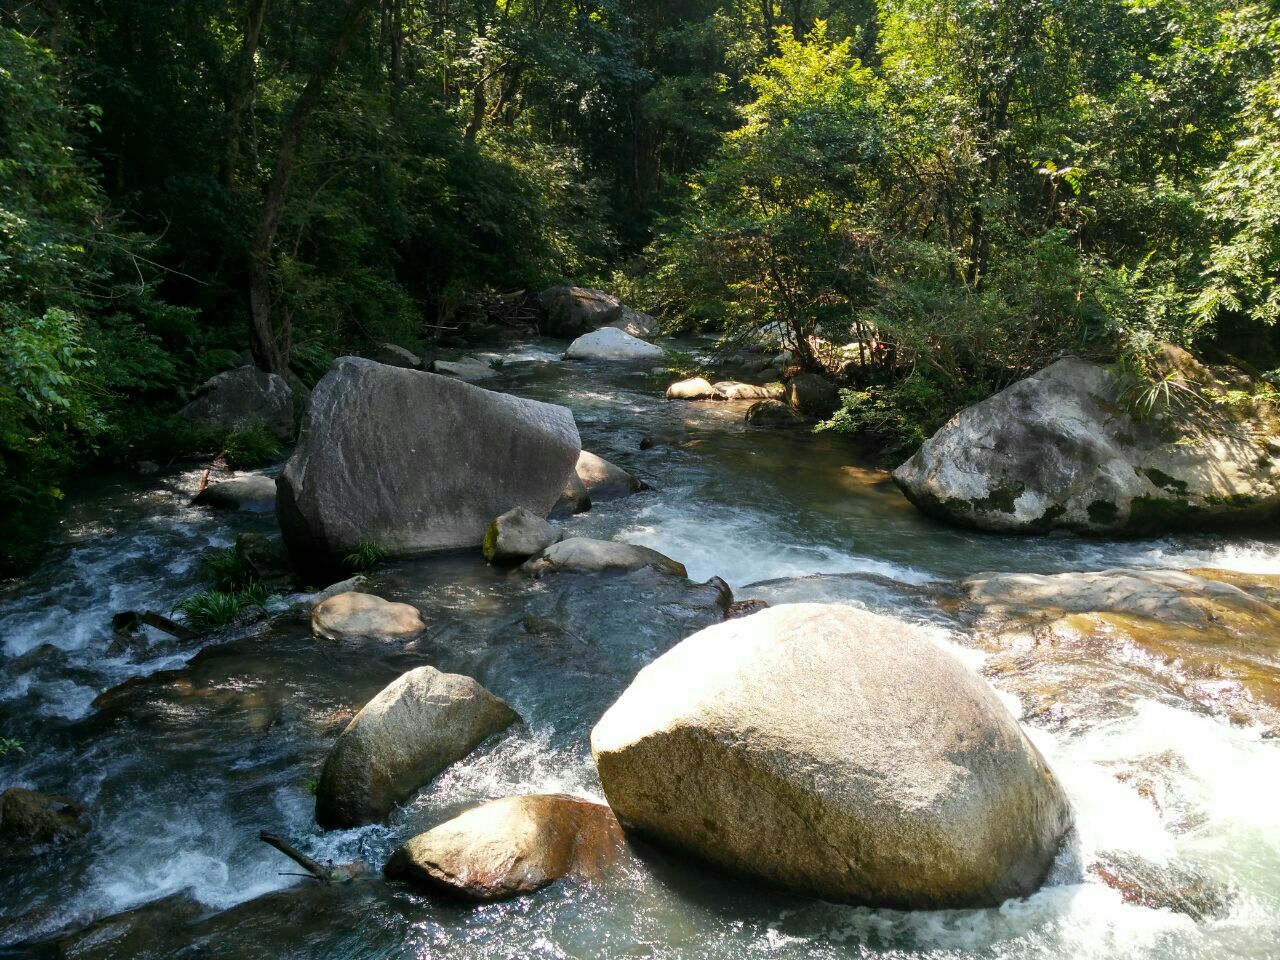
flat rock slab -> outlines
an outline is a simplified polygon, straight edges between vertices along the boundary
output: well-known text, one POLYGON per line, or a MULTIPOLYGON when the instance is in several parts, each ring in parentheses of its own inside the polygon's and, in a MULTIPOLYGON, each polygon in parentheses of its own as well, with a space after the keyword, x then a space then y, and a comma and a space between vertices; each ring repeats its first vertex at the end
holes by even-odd
POLYGON ((339 593, 326 598, 316 604, 312 612, 312 631, 316 636, 335 640, 347 637, 378 637, 397 638, 415 636, 423 632, 427 627, 418 608, 408 604, 392 602, 373 595, 354 591, 339 593))
POLYGON ((1071 821, 1070 809, 1052 772, 990 686, 916 626, 842 605, 788 604, 705 628, 646 666, 594 728, 590 739, 604 793, 622 824, 674 850, 783 888, 832 900, 909 909, 988 907, 1031 893, 1044 881, 1071 821))
POLYGON ((409 557, 439 550, 479 547, 492 519, 519 505, 544 518, 557 503, 576 465, 581 444, 571 412, 566 408, 489 391, 448 377, 387 366, 351 357, 339 359, 314 390, 297 449, 280 476, 276 516, 295 564, 307 578, 321 583, 343 569, 343 558, 372 541, 387 558, 409 557))
POLYGON ((652 549, 638 545, 576 537, 567 539, 553 545, 521 566, 520 570, 528 576, 539 577, 553 573, 591 573, 624 572, 648 567, 683 577, 688 576, 684 565, 652 549))
POLYGON ((622 830, 609 807, 568 795, 531 795, 505 798, 480 805, 408 841, 392 855, 386 866, 386 875, 441 895, 481 901, 500 900, 532 892, 568 875, 596 878, 621 856, 625 844, 622 830))
POLYGON ((364 706, 340 735, 326 761, 317 787, 316 820, 323 829, 347 828, 381 821, 398 805, 457 760, 462 759, 489 736, 520 720, 512 709, 470 677, 444 673, 426 665, 401 675, 364 706))

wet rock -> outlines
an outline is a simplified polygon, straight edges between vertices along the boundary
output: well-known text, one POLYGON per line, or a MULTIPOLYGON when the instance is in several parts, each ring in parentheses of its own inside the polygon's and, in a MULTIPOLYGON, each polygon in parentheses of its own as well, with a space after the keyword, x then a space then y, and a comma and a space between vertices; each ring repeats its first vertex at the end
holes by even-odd
POLYGON ((278 537, 255 532, 244 532, 236 537, 236 548, 254 579, 273 591, 290 591, 296 586, 291 560, 282 540, 278 537))
POLYGON ((317 603, 312 612, 311 623, 313 634, 327 639, 336 640, 352 637, 381 637, 392 638, 416 636, 427 628, 418 609, 408 604, 391 602, 369 594, 345 591, 317 603))
POLYGON ((558 286, 546 289, 538 295, 538 302, 546 313, 547 319, 544 332, 551 336, 573 337, 608 324, 611 319, 619 319, 617 314, 622 307, 621 301, 615 296, 599 290, 574 286, 558 286))
POLYGON ((551 512, 551 516, 556 518, 575 515, 589 511, 592 506, 591 498, 581 478, 575 471, 567 480, 563 491, 551 512))
MULTIPOLYGON (((1101 664, 1132 679, 1125 694, 1129 700, 1141 695, 1144 682, 1235 720, 1280 730, 1280 607, 1225 581, 1176 571, 1118 569, 1050 575, 1018 574, 981 575, 963 580, 964 610, 973 619, 976 639, 993 655, 987 669, 1003 675, 1023 675, 1033 687, 1053 672, 1062 677, 1051 689, 1056 697, 1069 697, 1071 684, 1097 686, 1095 675, 1101 664)), ((1251 578, 1256 590, 1261 578, 1251 578)))
POLYGON ((1103 854, 1098 861, 1090 865, 1087 872, 1121 894, 1125 902, 1153 909, 1166 909, 1185 914, 1198 922, 1226 918, 1236 897, 1232 889, 1175 862, 1160 864, 1123 852, 1112 851, 1103 854))
POLYGON ((641 450, 648 450, 664 446, 669 447, 677 447, 681 444, 677 438, 667 435, 647 435, 641 439, 639 446, 641 450))
POLYGON ((422 365, 421 357, 404 347, 389 342, 383 344, 369 357, 374 361, 388 365, 414 369, 421 369, 422 365))
POLYGON ((191 401, 179 412, 186 420, 210 422, 231 430, 261 425, 280 440, 291 440, 295 432, 292 393, 286 381, 278 375, 266 373, 253 366, 246 366, 217 375, 205 382, 195 392, 191 401))
POLYGON ((520 720, 507 704, 469 677, 443 673, 425 665, 400 676, 363 707, 342 733, 325 762, 317 790, 316 819, 323 829, 339 829, 381 821, 396 807, 455 761, 464 757, 489 736, 520 720))
POLYGON ((491 563, 508 563, 522 561, 542 551, 559 540, 563 531, 522 507, 517 507, 494 520, 485 536, 482 546, 484 558, 491 563))
POLYGON ((309 598, 311 607, 314 608, 330 598, 349 592, 362 593, 368 593, 369 578, 363 575, 357 575, 334 583, 317 592, 309 598))
POLYGON ((482 901, 493 901, 530 893, 568 875, 596 877, 620 857, 624 848, 623 832, 607 806, 566 795, 532 795, 505 798, 480 805, 408 841, 394 853, 386 865, 386 875, 438 894, 482 901))
POLYGON ((260 475, 251 475, 210 483, 192 499, 193 505, 258 512, 267 512, 274 509, 276 492, 276 482, 274 478, 260 475))
POLYGON ((294 563, 306 577, 321 582, 342 569, 344 558, 370 540, 390 559, 439 550, 479 546, 492 519, 517 505, 545 517, 556 504, 577 462, 581 444, 571 413, 565 408, 488 391, 442 376, 391 367, 356 358, 340 358, 316 387, 300 443, 282 473, 278 486, 277 517, 294 563))
POLYGON ((603 502, 623 497, 650 488, 646 484, 622 468, 593 453, 584 450, 580 453, 575 472, 589 496, 591 502, 603 502))
POLYGON ((786 384, 786 403, 796 414, 817 419, 824 419, 832 415, 839 406, 839 394, 835 385, 818 374, 801 373, 792 377, 786 384))
POLYGON ((1280 453, 1267 442, 1277 432, 1276 413, 1264 403, 1241 406, 1215 402, 1223 390, 1211 373, 1181 351, 1169 347, 1164 362, 1171 376, 1182 378, 1178 395, 1188 398, 1182 408, 1161 410, 1142 420, 1131 415, 1125 402, 1126 385, 1108 369, 1076 358, 1065 358, 956 415, 893 474, 896 481, 916 507, 931 515, 983 529, 1020 532, 1065 529, 1086 532, 1165 533, 1181 528, 1210 528, 1250 522, 1273 525, 1280 507, 1280 453))
POLYGON ((723 399, 732 401, 761 400, 781 400, 786 394, 786 389, 783 384, 776 382, 761 385, 731 381, 722 381, 714 384, 713 388, 723 399))
POLYGON ((17 856, 30 853, 43 846, 67 842, 88 832, 90 826, 83 807, 64 797, 44 794, 17 787, 11 787, 0 794, 0 856, 17 856))
POLYGON ((571 343, 565 354, 565 359, 629 361, 649 360, 662 357, 666 354, 661 348, 632 336, 619 329, 612 327, 605 327, 579 337, 571 343))
POLYGON ((786 403, 780 400, 762 400, 752 405, 747 411, 746 420, 748 424, 758 427, 790 427, 803 425, 806 421, 786 403))
POLYGON ((719 400, 724 399, 723 394, 707 380, 702 377, 693 377, 672 384, 667 387, 665 394, 666 400, 686 400, 690 401, 707 400, 719 400))
POLYGON ((432 369, 435 373, 455 377, 462 380, 471 381, 488 379, 498 375, 496 370, 483 360, 470 356, 465 356, 456 361, 450 361, 436 360, 432 365, 432 369))
POLYGON ((1070 809, 1052 772, 988 685, 914 626, 841 605, 783 605, 701 630, 644 668, 592 731, 592 748, 606 798, 622 823, 671 848, 788 889, 829 899, 910 909, 989 906, 1032 892, 1043 882, 1070 822, 1070 809))
POLYGON ((649 315, 635 310, 625 305, 621 305, 615 309, 605 314, 606 325, 622 330, 631 336, 645 340, 652 340, 660 334, 660 326, 657 320, 649 315))
POLYGON ((726 610, 724 620, 738 619, 749 616, 762 610, 769 608, 769 603, 761 599, 750 598, 731 603, 726 610))
POLYGON ((550 573, 596 573, 629 571, 650 567, 683 577, 688 573, 683 565, 652 549, 638 545, 578 537, 572 537, 553 545, 521 566, 520 570, 528 576, 540 577, 550 573))

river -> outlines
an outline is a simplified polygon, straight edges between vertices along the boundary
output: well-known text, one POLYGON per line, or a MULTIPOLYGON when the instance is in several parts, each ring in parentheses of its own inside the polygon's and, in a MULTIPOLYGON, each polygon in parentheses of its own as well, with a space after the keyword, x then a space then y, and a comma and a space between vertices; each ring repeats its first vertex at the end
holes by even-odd
MULTIPOLYGON (((1055 724, 1037 719, 1025 728, 1054 767, 1076 811, 1077 835, 1043 890, 997 909, 906 913, 836 905, 790 897, 724 877, 638 844, 618 871, 595 883, 567 880, 520 900, 472 908, 443 904, 376 882, 326 889, 295 876, 290 862, 256 839, 259 829, 285 834, 322 859, 383 861, 402 840, 481 800, 526 792, 566 792, 601 798, 587 743, 590 727, 644 664, 710 619, 696 592, 675 589, 651 575, 526 581, 486 566, 475 552, 386 565, 374 575, 380 594, 418 604, 431 628, 422 640, 376 647, 317 641, 281 597, 271 625, 185 644, 152 632, 135 644, 115 643, 109 617, 124 608, 165 610, 202 587, 199 555, 247 530, 271 530, 271 516, 207 511, 187 505, 200 471, 178 468, 155 477, 111 476, 71 492, 57 541, 38 570, 0 591, 0 735, 21 739, 25 749, 0 760, 0 789, 17 784, 78 799, 92 811, 90 835, 0 874, 0 956, 743 958, 1280 958, 1280 742, 1171 700, 1158 690, 1055 724), (334 737, 353 711, 398 673, 422 663, 473 676, 518 709, 525 721, 447 771, 386 824, 324 835, 313 824, 310 786, 334 737), (1084 868, 1099 854, 1141 858, 1213 891, 1217 907, 1202 916, 1132 904, 1084 868), (1161 804, 1150 802, 1150 776, 1161 783, 1161 804)), ((1280 544, 1207 536, 1136 541, 1002 537, 949 528, 924 519, 840 437, 746 427, 743 404, 664 403, 662 378, 644 369, 557 362, 562 345, 536 340, 487 355, 505 360, 489 387, 566 405, 574 411, 585 446, 646 479, 654 489, 565 521, 577 533, 650 545, 686 564, 692 581, 722 576, 741 599, 844 601, 924 623, 977 668, 983 664, 960 625, 928 597, 931 588, 972 572, 1215 567, 1280 574, 1280 544), (638 449, 649 433, 676 436, 680 446, 638 449)))

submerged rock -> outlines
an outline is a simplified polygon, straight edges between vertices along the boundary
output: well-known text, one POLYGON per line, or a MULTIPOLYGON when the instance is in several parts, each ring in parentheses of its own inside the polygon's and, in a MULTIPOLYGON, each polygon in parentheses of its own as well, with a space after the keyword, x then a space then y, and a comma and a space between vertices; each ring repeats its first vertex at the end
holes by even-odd
MULTIPOLYGON (((963 580, 964 609, 973 619, 977 641, 992 655, 986 669, 1005 677, 1032 712, 1075 701, 1075 688, 1099 688, 1098 670, 1102 667, 1132 679, 1124 693, 1113 692, 1111 700, 1141 697, 1143 686, 1153 684, 1213 712, 1280 732, 1280 605, 1210 575, 1229 576, 1228 572, 1202 571, 1210 577, 1174 571, 1117 569, 1108 571, 1053 574, 986 574, 963 580)), ((1280 577, 1249 577, 1256 590, 1265 578, 1280 589, 1280 577)))
POLYGON ((555 286, 542 291, 538 296, 538 302, 548 316, 545 331, 548 335, 567 337, 576 336, 608 324, 622 307, 621 301, 615 296, 599 290, 574 286, 555 286))
POLYGON ((769 399, 760 401, 752 405, 748 410, 745 418, 748 424, 758 427, 787 427, 803 425, 806 421, 786 403, 780 400, 769 399))
POLYGON ((328 597, 315 605, 311 618, 312 632, 317 636, 333 640, 351 637, 385 637, 390 638, 416 636, 427 628, 418 609, 409 604, 392 602, 373 595, 355 592, 344 592, 328 597))
POLYGON ((505 563, 522 561, 541 552, 561 538, 562 531, 535 514, 522 507, 517 507, 494 520, 484 538, 482 549, 485 559, 492 563, 505 563))
POLYGON ((65 797, 45 794, 17 787, 12 787, 0 793, 0 857, 28 854, 43 846, 65 842, 87 833, 90 827, 83 807, 65 797))
POLYGON ((262 371, 251 365, 219 374, 202 384, 196 391, 191 401, 179 413, 186 420, 210 422, 230 430, 244 429, 255 425, 262 426, 280 440, 291 440, 295 433, 294 402, 290 387, 282 377, 262 371))
POLYGON ((529 893, 568 875, 596 877, 621 856, 624 846, 623 832, 607 806, 568 795, 532 795, 505 798, 480 805, 408 841, 393 854, 386 866, 386 875, 444 895, 484 901, 498 900, 529 893))
POLYGON ((435 360, 431 367, 435 373, 454 377, 463 380, 469 381, 489 379, 497 376, 497 371, 486 362, 473 356, 465 356, 456 361, 435 360))
POLYGON ((1277 431, 1275 413, 1263 404, 1234 405, 1220 401, 1225 394, 1210 372, 1181 351, 1169 347, 1164 360, 1169 376, 1181 378, 1177 396, 1186 398, 1184 408, 1162 410, 1145 419, 1135 418, 1126 406, 1123 383, 1105 367, 1068 357, 957 414, 894 472, 894 478, 910 500, 925 513, 982 529, 1028 532, 1061 528, 1084 532, 1164 533, 1180 528, 1211 527, 1248 522, 1272 524, 1280 514, 1280 451, 1272 440, 1277 431))
POLYGON ((559 542, 549 547, 536 557, 526 562, 520 569, 528 576, 540 577, 550 573, 594 573, 630 571, 650 567, 683 577, 688 575, 684 565, 650 548, 632 544, 578 537, 574 537, 559 542))
POLYGON ((278 482, 277 517, 294 562, 307 577, 320 581, 342 569, 343 559, 370 541, 391 559, 439 550, 479 546, 492 519, 518 505, 545 517, 556 504, 577 463, 581 443, 571 413, 565 408, 492 392, 442 376, 391 367, 356 358, 340 358, 315 389, 299 444, 278 482))
POLYGON ((323 829, 339 829, 381 821, 398 805, 450 765, 468 754, 483 740, 520 719, 508 705, 469 677, 444 673, 425 665, 400 676, 364 706, 340 735, 325 763, 317 789, 316 820, 323 829))
POLYGON ((795 603, 702 629, 647 666, 593 729, 591 742, 604 792, 621 823, 673 849, 788 889, 829 899, 902 908, 986 907, 1032 892, 1043 882, 1071 820, 1069 807, 1051 770, 988 685, 914 626, 844 606, 795 603))
POLYGON ((662 348, 639 339, 613 327, 606 327, 581 336, 571 343, 565 354, 566 359, 603 360, 615 360, 624 361, 653 359, 663 357, 665 353, 662 348))
POLYGON ((575 471, 591 502, 603 502, 623 497, 649 488, 646 484, 622 468, 593 453, 584 450, 580 453, 575 471))
POLYGON ((706 379, 702 377, 693 377, 673 383, 666 388, 665 395, 666 400, 719 400, 725 397, 706 379))
POLYGON ((1124 852, 1107 852, 1088 868, 1088 873, 1120 893, 1125 902, 1153 909, 1165 909, 1184 914, 1199 922, 1226 918, 1236 898, 1233 889, 1176 863, 1159 864, 1124 852))
POLYGON ((258 512, 267 512, 274 509, 276 492, 276 482, 274 478, 261 475, 249 475, 210 483, 191 500, 193 505, 258 512))
POLYGON ((713 389, 719 393, 723 399, 731 401, 760 400, 781 400, 786 394, 786 388, 781 382, 774 382, 761 385, 731 381, 722 381, 714 384, 713 389))

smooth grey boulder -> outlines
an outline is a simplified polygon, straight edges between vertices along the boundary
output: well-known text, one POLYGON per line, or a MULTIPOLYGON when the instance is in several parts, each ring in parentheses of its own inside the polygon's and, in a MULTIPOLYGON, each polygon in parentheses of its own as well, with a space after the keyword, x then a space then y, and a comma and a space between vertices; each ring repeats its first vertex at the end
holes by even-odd
POLYGON ((398 805, 454 762, 466 756, 486 738, 520 719, 512 709, 473 679, 423 666, 401 675, 361 709, 339 737, 326 760, 317 789, 316 820, 323 829, 347 828, 381 821, 398 805))
POLYGON ((834 384, 817 374, 801 373, 791 378, 786 385, 786 402, 794 412, 803 416, 819 419, 829 417, 839 407, 839 393, 834 384))
POLYGON ((754 384, 731 381, 722 381, 713 384, 713 388, 723 399, 731 401, 762 400, 780 400, 786 395, 786 387, 780 382, 762 384, 754 384))
POLYGON ((1091 533, 1163 534, 1182 528, 1210 528, 1246 524, 1274 525, 1280 517, 1280 424, 1269 404, 1250 401, 1238 406, 1221 401, 1234 383, 1220 384, 1215 375, 1178 348, 1166 348, 1155 372, 1181 381, 1176 393, 1184 403, 1137 419, 1124 403, 1125 384, 1106 368, 1077 358, 1065 358, 954 416, 892 475, 905 494, 922 512, 969 526, 998 531, 1031 532, 1060 528, 1091 533))
POLYGON ((352 591, 331 594, 316 602, 312 612, 311 623, 313 635, 336 641, 347 637, 381 637, 390 638, 416 636, 427 628, 418 608, 408 604, 389 601, 374 595, 352 591))
POLYGON ((281 376, 261 371, 255 366, 250 365, 218 374, 200 386, 189 403, 180 412, 181 417, 194 422, 210 422, 230 430, 237 430, 259 425, 281 440, 291 440, 295 434, 294 400, 290 387, 281 376))
POLYGON ((241 510, 251 512, 267 512, 274 509, 276 490, 276 478, 259 475, 249 475, 210 483, 192 499, 192 504, 216 508, 241 510))
POLYGON ((561 538, 563 532, 542 518, 522 507, 517 507, 494 520, 487 531, 482 546, 483 556, 491 563, 510 563, 522 561, 541 552, 561 538))
POLYGON ((662 348, 639 339, 615 327, 605 327, 579 337, 571 343, 565 354, 566 359, 628 361, 650 360, 666 356, 662 348))
POLYGON ((583 450, 580 454, 575 469, 576 474, 592 502, 603 502, 623 497, 650 488, 646 484, 622 468, 589 451, 583 450))
POLYGON ((1070 809, 1051 770, 989 685, 915 626, 843 605, 795 604, 777 606, 706 628, 677 645, 644 669, 593 729, 591 743, 603 790, 619 821, 665 846, 789 890, 833 900, 906 909, 986 907, 1029 894, 1044 881, 1071 821, 1070 809))
POLYGON ((549 573, 596 573, 629 571, 649 567, 683 577, 688 575, 685 566, 650 548, 632 544, 577 537, 558 542, 521 566, 520 570, 528 576, 540 577, 549 573))
POLYGON ((278 481, 277 518, 297 568, 318 583, 342 570, 343 560, 367 541, 375 544, 387 558, 397 558, 439 550, 479 546, 492 519, 519 505, 545 517, 556 504, 574 470, 581 446, 572 414, 566 408, 492 392, 448 377, 391 367, 356 358, 340 358, 315 388, 298 446, 278 481))
POLYGON ((617 313, 622 309, 622 302, 615 296, 599 290, 574 286, 555 286, 542 291, 538 296, 538 301, 547 316, 544 332, 551 336, 573 337, 608 324, 611 319, 618 319, 617 313))
POLYGON ((478 901, 495 901, 533 892, 567 875, 596 878, 622 857, 625 844, 622 829, 608 806, 567 795, 552 794, 509 797, 482 804, 408 841, 391 856, 384 870, 388 878, 404 881, 432 893, 478 901))
POLYGON ((718 390, 704 377, 692 377, 670 384, 665 391, 665 399, 694 401, 703 400, 718 400, 725 399, 722 393, 718 390))
POLYGON ((469 381, 489 379, 498 376, 497 371, 486 362, 478 358, 470 356, 465 356, 456 361, 449 361, 437 360, 433 362, 432 369, 434 373, 455 377, 459 379, 469 381))

